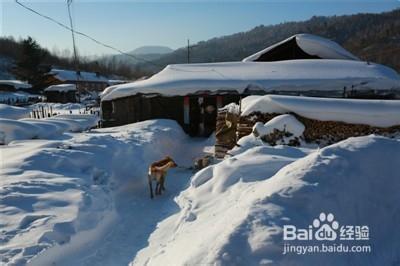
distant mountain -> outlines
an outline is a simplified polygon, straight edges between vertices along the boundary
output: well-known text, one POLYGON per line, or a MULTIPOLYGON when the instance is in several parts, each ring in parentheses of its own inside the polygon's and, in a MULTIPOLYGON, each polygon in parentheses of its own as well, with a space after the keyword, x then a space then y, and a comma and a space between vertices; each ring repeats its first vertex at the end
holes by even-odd
MULTIPOLYGON (((232 35, 215 38, 205 41, 201 41, 192 47, 190 53, 190 63, 211 62, 238 61, 277 42, 299 33, 309 33, 321 36, 332 40, 338 43, 355 55, 362 59, 383 64, 391 67, 400 72, 400 9, 396 9, 392 11, 378 14, 360 14, 340 16, 325 17, 321 16, 315 16, 306 21, 298 22, 288 22, 270 26, 259 26, 249 31, 237 33, 232 35)), ((141 70, 155 73, 168 64, 179 63, 187 63, 187 49, 183 47, 154 60, 154 64, 150 64, 141 62, 139 66, 141 70)))
POLYGON ((168 47, 164 46, 143 46, 138 48, 128 53, 138 55, 157 54, 162 55, 170 53, 174 51, 174 50, 168 47))
POLYGON ((131 56, 120 54, 108 56, 103 57, 99 60, 103 62, 103 63, 122 64, 133 66, 144 62, 157 60, 166 55, 174 51, 171 48, 163 46, 143 46, 127 53, 133 55, 131 56))

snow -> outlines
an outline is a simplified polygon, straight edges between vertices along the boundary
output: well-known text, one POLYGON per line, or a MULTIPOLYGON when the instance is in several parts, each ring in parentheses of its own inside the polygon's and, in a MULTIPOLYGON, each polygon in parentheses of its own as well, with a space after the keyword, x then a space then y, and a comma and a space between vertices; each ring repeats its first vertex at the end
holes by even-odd
MULTIPOLYGON (((49 119, 0 119, 17 139, 0 147, 1 164, 0 171, 0 263, 10 265, 185 265, 393 265, 400 260, 400 231, 396 229, 399 223, 400 182, 397 169, 400 162, 400 140, 372 135, 348 139, 321 149, 313 147, 268 146, 252 134, 239 140, 239 146, 230 151, 228 157, 196 173, 191 170, 194 159, 199 157, 215 143, 214 137, 207 139, 189 138, 174 120, 150 120, 118 127, 98 129, 76 133, 62 133, 90 124, 93 117, 63 114, 49 119), (364 244, 372 246, 372 253, 352 254, 323 253, 309 255, 283 254, 282 230, 285 225, 295 225, 299 228, 307 228, 321 212, 332 213, 340 225, 368 225, 370 229, 370 240, 361 242, 345 241, 345 244, 364 244), (166 178, 166 190, 163 195, 150 200, 147 179, 147 168, 149 164, 167 155, 171 156, 179 166, 170 170, 166 178), (21 140, 20 134, 34 133, 47 139, 21 140)), ((291 115, 283 115, 262 126, 280 128, 284 125, 296 134, 300 135, 301 127, 291 115)), ((274 96, 268 100, 283 109, 309 99, 274 96)), ((258 98, 253 96, 242 101, 247 104, 257 103, 264 108, 258 98)), ((305 244, 316 245, 321 243, 314 239, 305 244)), ((332 106, 312 97, 320 105, 332 106)), ((371 110, 382 109, 372 105, 371 110)))
POLYGON ((232 151, 233 156, 198 172, 190 179, 191 171, 180 168, 171 170, 167 178, 167 193, 153 200, 149 198, 146 180, 146 166, 169 153, 181 167, 190 166, 192 159, 197 157, 207 143, 187 137, 176 122, 167 120, 152 120, 114 128, 100 129, 73 135, 69 139, 48 141, 40 140, 14 142, 1 148, 5 158, 1 170, 0 202, 4 206, 0 214, 4 234, 0 248, 4 263, 40 265, 125 265, 130 261, 135 265, 191 265, 208 264, 227 265, 240 264, 253 265, 268 262, 275 264, 327 265, 348 264, 392 264, 399 259, 398 254, 400 232, 385 229, 396 228, 399 219, 381 219, 400 211, 398 204, 400 184, 395 170, 400 162, 400 141, 376 136, 352 138, 320 150, 282 146, 249 145, 244 149, 232 151), (308 225, 321 211, 332 212, 341 224, 367 224, 371 229, 370 243, 374 252, 360 256, 332 255, 299 256, 282 254, 282 228, 285 224, 308 225))
POLYGON ((210 145, 213 140, 198 140, 189 138, 175 121, 167 120, 152 120, 114 128, 97 129, 86 133, 72 134, 66 139, 17 141, 0 148, 1 153, 5 155, 2 161, 0 187, 0 220, 3 228, 0 249, 2 263, 22 265, 29 261, 29 265, 127 265, 137 251, 145 246, 149 235, 156 227, 157 223, 176 211, 176 205, 172 198, 188 184, 192 171, 184 168, 191 166, 192 160, 202 153, 204 145, 210 145), (152 162, 158 160, 168 154, 182 167, 173 169, 167 175, 166 190, 163 195, 150 200, 147 182, 147 166, 152 162))
POLYGON ((8 144, 12 141, 16 140, 37 139, 44 139, 59 135, 65 132, 80 132, 95 127, 98 122, 98 117, 91 115, 57 115, 52 117, 39 120, 40 119, 25 119, 17 120, 0 118, 0 144, 8 144))
POLYGON ((29 117, 30 110, 26 108, 13 106, 5 104, 0 104, 0 118, 13 119, 17 119, 29 117))
POLYGON ((223 110, 230 113, 240 114, 239 106, 235 103, 231 103, 221 108, 219 108, 219 110, 223 110))
POLYGON ((246 90, 263 90, 267 92, 278 91, 331 91, 342 92, 345 86, 349 89, 353 86, 355 90, 400 90, 400 77, 394 70, 381 65, 351 60, 333 60, 311 59, 309 60, 293 60, 270 62, 237 62, 215 63, 169 65, 160 72, 148 79, 120 85, 113 86, 105 91, 101 97, 103 101, 107 101, 140 93, 149 94, 160 94, 168 96, 198 94, 210 92, 223 94, 229 91, 242 93, 246 90))
MULTIPOLYGON (((288 112, 288 110, 280 106, 274 101, 272 100, 271 95, 263 96, 259 96, 251 95, 253 96, 248 96, 242 99, 241 104, 241 115, 245 116, 250 114, 254 112, 269 113, 280 113, 280 114, 288 112)), ((296 98, 299 99, 301 98, 296 98)))
POLYGON ((358 58, 346 50, 335 42, 325 38, 318 36, 310 34, 296 34, 280 42, 270 46, 244 59, 243 58, 243 62, 249 62, 257 60, 262 55, 267 53, 271 50, 295 38, 297 45, 305 52, 310 55, 318 56, 323 59, 332 59, 355 60, 359 60, 358 58))
POLYGON ((12 141, 14 140, 31 139, 36 138, 38 137, 38 133, 40 130, 38 127, 30 123, 16 120, 6 119, 0 119, 0 144, 7 144, 12 141))
POLYGON ((80 71, 80 73, 79 78, 76 71, 68 70, 57 69, 53 69, 48 73, 52 75, 53 75, 58 79, 62 81, 74 81, 81 80, 95 82, 103 82, 108 83, 108 79, 104 76, 102 75, 98 75, 94 72, 90 72, 80 71))
POLYGON ((0 80, 0 86, 4 84, 5 85, 9 85, 14 87, 14 88, 18 90, 21 89, 28 89, 32 87, 31 85, 26 82, 25 82, 18 80, 0 80))
POLYGON ((291 112, 307 118, 325 121, 339 121, 356 124, 363 124, 380 127, 388 127, 396 125, 400 125, 400 101, 396 100, 370 100, 348 99, 319 98, 315 97, 284 96, 277 95, 268 95, 264 96, 254 96, 244 98, 242 102, 242 116, 249 115, 254 112, 271 113, 287 113, 291 112))
POLYGON ((280 130, 278 131, 288 132, 292 134, 291 138, 292 137, 298 137, 302 136, 305 129, 305 126, 300 122, 292 115, 288 114, 283 114, 285 115, 280 115, 275 117, 266 123, 257 122, 253 127, 253 134, 254 134, 260 137, 273 133, 275 129, 280 130))
POLYGON ((61 92, 76 91, 77 89, 75 84, 60 84, 58 85, 52 85, 46 88, 44 91, 54 91, 61 92))
MULTIPOLYGON (((176 198, 180 211, 161 222, 150 237, 148 246, 140 251, 133 260, 132 265, 258 265, 262 264, 275 265, 389 265, 399 260, 400 231, 393 229, 398 227, 400 208, 398 204, 400 184, 396 170, 400 162, 400 141, 371 135, 366 137, 352 138, 316 151, 284 146, 271 147, 261 146, 251 148, 216 165, 203 169, 192 178, 191 185, 176 198), (284 225, 295 225, 299 228, 307 228, 321 212, 332 213, 339 224, 358 225, 368 225, 370 229, 370 240, 356 244, 371 245, 373 252, 358 254, 318 253, 310 255, 283 254, 283 244, 282 233, 284 225)), ((296 242, 291 244, 318 245, 322 243, 313 239, 306 242, 296 242)))

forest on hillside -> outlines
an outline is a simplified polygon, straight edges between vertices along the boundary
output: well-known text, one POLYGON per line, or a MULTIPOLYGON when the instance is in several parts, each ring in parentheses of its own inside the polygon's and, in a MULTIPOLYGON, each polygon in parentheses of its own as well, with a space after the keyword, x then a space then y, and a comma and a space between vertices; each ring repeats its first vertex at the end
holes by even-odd
MULTIPOLYGON (((306 21, 300 22, 288 22, 270 26, 259 26, 249 31, 221 37, 199 42, 190 49, 190 62, 195 63, 206 62, 237 61, 242 59, 277 42, 299 33, 309 33, 317 35, 333 40, 363 60, 384 64, 393 68, 400 72, 400 8, 392 11, 378 14, 360 14, 340 16, 325 17, 321 16, 315 16, 306 21)), ((170 54, 164 56, 155 62, 158 66, 163 66, 174 63, 187 63, 187 48, 181 48, 170 54)), ((154 66, 147 65, 147 69, 151 71, 155 70, 154 66)))
MULTIPOLYGON (((308 20, 300 22, 288 22, 270 26, 258 26, 249 31, 237 33, 232 35, 215 38, 197 43, 190 48, 190 63, 238 61, 277 42, 299 33, 309 33, 321 36, 335 41, 363 60, 384 64, 393 68, 400 72, 400 8, 392 11, 378 14, 361 14, 325 17, 321 16, 315 16, 308 20)), ((187 48, 183 47, 165 55, 160 56, 150 62, 146 59, 139 63, 130 63, 126 60, 120 59, 122 55, 106 59, 102 58, 93 59, 80 57, 79 64, 79 70, 97 72, 110 76, 115 75, 132 79, 150 75, 156 73, 168 64, 187 63, 187 48)), ((54 66, 67 69, 76 69, 71 52, 61 52, 57 53, 51 52, 37 44, 41 66, 54 66)), ((25 40, 16 40, 11 37, 1 37, 0 42, 0 56, 10 58, 19 63, 24 55, 23 48, 25 40)))
POLYGON ((78 66, 76 66, 74 58, 71 51, 67 49, 57 52, 51 51, 41 46, 33 37, 28 37, 25 39, 18 39, 18 40, 11 36, 7 37, 0 37, 0 59, 6 60, 15 62, 7 71, 19 78, 23 80, 23 75, 20 76, 18 65, 29 64, 27 65, 37 66, 38 73, 49 71, 52 67, 72 70, 77 68, 82 71, 97 72, 110 77, 111 78, 119 77, 132 78, 132 79, 141 77, 146 74, 138 70, 136 66, 131 65, 124 62, 112 59, 107 61, 79 56, 78 59, 78 66))

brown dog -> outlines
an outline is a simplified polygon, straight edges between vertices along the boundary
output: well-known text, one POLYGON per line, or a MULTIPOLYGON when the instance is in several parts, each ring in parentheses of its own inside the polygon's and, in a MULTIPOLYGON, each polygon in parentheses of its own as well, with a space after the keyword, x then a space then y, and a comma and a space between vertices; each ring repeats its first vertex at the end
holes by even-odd
POLYGON ((153 163, 149 166, 148 175, 148 181, 150 190, 150 194, 151 198, 154 198, 153 194, 152 181, 156 181, 156 185, 155 192, 156 195, 161 195, 163 189, 164 191, 165 189, 164 184, 166 175, 168 170, 168 169, 172 168, 177 167, 177 165, 173 160, 173 159, 168 156, 165 157, 165 158, 159 161, 153 163))

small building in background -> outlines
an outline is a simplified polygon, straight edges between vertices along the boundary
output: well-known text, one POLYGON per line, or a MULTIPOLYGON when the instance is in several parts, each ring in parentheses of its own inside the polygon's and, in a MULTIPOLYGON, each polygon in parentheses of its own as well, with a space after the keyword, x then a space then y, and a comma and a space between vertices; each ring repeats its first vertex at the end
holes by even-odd
POLYGON ((28 105, 37 102, 41 100, 41 96, 37 94, 32 94, 31 92, 32 86, 25 82, 17 80, 0 80, 0 103, 11 105, 22 106, 28 105))
POLYGON ((45 89, 44 91, 45 97, 46 95, 47 102, 62 103, 73 103, 77 102, 77 88, 75 84, 61 84, 57 85, 52 85, 45 89))
POLYGON ((18 90, 23 90, 32 88, 33 87, 29 84, 25 82, 17 80, 0 80, 0 91, 14 92, 18 90))
POLYGON ((106 76, 100 74, 100 73, 80 71, 67 70, 59 69, 52 69, 46 76, 46 81, 45 81, 47 85, 70 84, 75 84, 77 89, 81 92, 91 92, 93 91, 100 92, 110 85, 109 80, 106 76))

